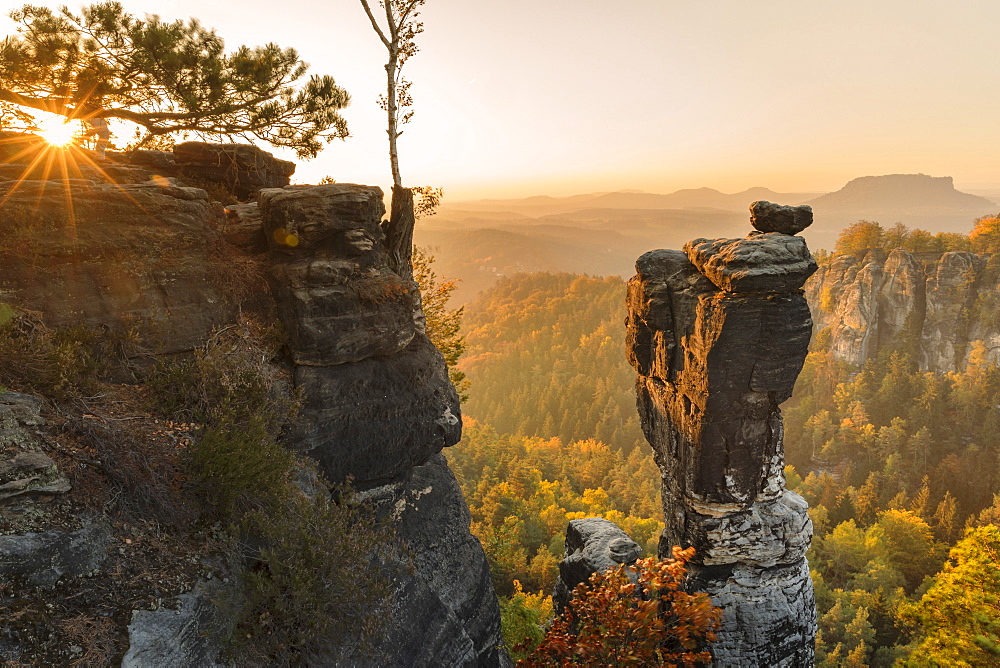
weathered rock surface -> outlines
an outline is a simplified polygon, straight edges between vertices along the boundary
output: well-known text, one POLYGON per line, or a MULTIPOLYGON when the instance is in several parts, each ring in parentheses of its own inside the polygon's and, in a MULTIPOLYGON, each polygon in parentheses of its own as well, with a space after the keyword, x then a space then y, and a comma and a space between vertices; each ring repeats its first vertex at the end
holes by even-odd
POLYGON ((753 234, 745 239, 696 239, 685 245, 684 250, 692 264, 718 287, 726 292, 785 292, 800 288, 817 267, 802 237, 792 236, 778 232, 753 234))
MULTIPOLYGON (((501 647, 499 610, 482 547, 469 532, 470 517, 457 484, 439 451, 461 439, 459 398, 448 378, 444 360, 419 327, 419 299, 414 282, 393 269, 380 222, 385 210, 379 188, 337 183, 333 185, 262 190, 259 199, 263 230, 270 249, 272 287, 295 364, 294 380, 304 399, 298 432, 291 440, 315 459, 331 481, 349 478, 392 518, 401 539, 413 548, 414 575, 397 581, 390 634, 377 649, 379 666, 506 665, 507 658, 501 647)), ((370 665, 344 647, 316 660, 317 664, 370 665)))
POLYGON ((587 582, 592 574, 605 571, 621 564, 631 564, 641 556, 642 548, 614 523, 598 517, 571 520, 568 524, 565 541, 565 555, 559 566, 559 574, 553 594, 553 601, 557 615, 561 614, 570 601, 574 589, 579 583, 587 582))
POLYGON ((122 668, 160 668, 164 666, 190 666, 207 667, 223 664, 217 662, 223 646, 219 640, 219 626, 226 623, 213 599, 213 595, 218 593, 218 588, 201 583, 192 591, 176 597, 177 609, 145 610, 135 610, 128 628, 129 648, 121 663, 122 668))
POLYGON ((366 359, 359 362, 328 367, 296 366, 295 384, 305 390, 301 431, 297 444, 319 461, 328 475, 337 481, 351 475, 358 485, 378 484, 400 477, 408 468, 425 463, 430 456, 460 440, 461 426, 456 394, 439 362, 440 355, 423 334, 396 355, 366 359))
POLYGON ((813 221, 813 214, 812 209, 809 205, 793 206, 780 205, 761 200, 754 202, 750 205, 751 216, 750 221, 753 228, 764 233, 773 232, 778 232, 790 235, 798 234, 811 225, 813 221))
POLYGON ((434 666, 483 666, 508 665, 506 657, 500 648, 499 609, 491 584, 489 566, 478 540, 469 533, 470 515, 457 483, 442 455, 434 455, 426 464, 412 468, 405 483, 375 489, 368 493, 392 519, 399 535, 413 550, 414 577, 397 595, 393 617, 398 621, 385 640, 386 649, 392 648, 390 662, 381 665, 434 666), (429 615, 424 611, 442 610, 441 615, 429 615))
POLYGON ((414 283, 399 276, 390 269, 380 222, 384 209, 381 190, 373 187, 338 184, 305 188, 271 189, 261 192, 260 205, 265 232, 272 254, 272 284, 281 317, 288 331, 295 362, 301 365, 333 366, 398 353, 408 345, 415 335, 413 312, 419 297, 414 283))
POLYGON ((0 501, 24 494, 51 494, 67 492, 72 488, 67 478, 61 474, 52 459, 43 453, 27 451, 5 459, 0 459, 0 501))
POLYGON ((732 240, 696 240, 685 247, 686 255, 676 251, 654 251, 638 258, 636 276, 628 283, 627 356, 638 372, 637 391, 641 423, 663 477, 662 492, 666 527, 660 541, 660 557, 670 557, 672 545, 697 548, 689 569, 693 589, 707 592, 724 611, 723 626, 713 647, 715 666, 806 666, 812 663, 816 624, 814 598, 805 557, 813 531, 804 499, 785 488, 782 428, 779 404, 789 397, 805 358, 812 327, 809 309, 800 288, 816 266, 801 238, 773 232, 732 240))
POLYGON ((67 531, 54 529, 45 532, 0 536, 0 577, 9 578, 15 576, 22 576, 33 586, 50 588, 64 575, 83 575, 97 569, 105 559, 111 535, 110 527, 102 521, 93 520, 77 530, 67 531))
MULTIPOLYGON (((205 191, 183 185, 169 171, 169 159, 150 153, 143 167, 119 166, 131 175, 146 174, 144 182, 110 186, 98 178, 1 184, 0 244, 0 302, 10 301, 39 312, 47 326, 86 325, 114 333, 132 329, 157 352, 176 353, 203 344, 215 328, 235 322, 240 302, 233 297, 232 275, 268 264, 271 291, 261 289, 288 334, 292 375, 304 405, 299 425, 289 430, 287 444, 316 458, 326 476, 336 482, 352 477, 357 488, 383 494, 402 538, 412 546, 415 572, 399 579, 389 623, 393 636, 381 649, 380 666, 509 665, 501 643, 498 607, 483 549, 468 530, 470 514, 439 450, 456 443, 461 435, 461 410, 442 358, 423 332, 416 284, 393 268, 380 220, 384 213, 380 189, 348 185, 264 189, 257 204, 222 207, 208 201, 205 191), (267 257, 250 255, 267 248, 267 257)), ((84 574, 99 567, 112 539, 108 526, 95 518, 64 529, 34 530, 0 537, 0 578, 15 576, 48 588, 64 574, 84 574)), ((216 651, 200 636, 208 615, 206 599, 197 591, 181 597, 181 611, 135 612, 126 665, 210 665, 216 651)), ((56 491, 63 483, 24 425, 41 424, 40 403, 29 396, 0 394, 0 488, 29 490, 7 502, 56 491)), ((245 192, 286 183, 290 172, 278 160, 262 166, 243 149, 186 154, 184 145, 174 153, 179 171, 200 163, 202 177, 227 179, 245 192), (225 171, 229 157, 241 164, 237 177, 225 171)), ((347 651, 339 665, 372 665, 360 659, 352 663, 347 651)))
POLYGON ((221 211, 209 203, 203 190, 156 183, 113 185, 79 183, 66 188, 63 183, 35 181, 8 191, 0 212, 0 234, 5 239, 0 250, 0 291, 3 301, 13 301, 29 309, 43 312, 47 326, 84 325, 122 332, 127 326, 135 329, 145 340, 158 342, 166 353, 188 349, 204 341, 215 326, 232 320, 236 312, 221 281, 222 261, 211 252, 220 242, 215 227, 221 219, 221 211))
MULTIPOLYGON (((7 513, 2 513, 0 519, 0 541, 0 580, 21 577, 32 586, 50 588, 64 575, 83 575, 99 567, 105 558, 111 535, 110 528, 105 521, 93 516, 82 517, 76 528, 63 528, 17 533, 7 519, 7 513)), ((42 451, 42 441, 37 429, 46 422, 41 414, 42 404, 37 398, 20 393, 0 392, 0 501, 4 502, 4 510, 15 516, 19 515, 17 504, 29 496, 67 493, 71 487, 68 479, 61 473, 53 460, 42 451)))
POLYGON ((174 146, 173 157, 180 175, 222 183, 226 185, 242 200, 262 189, 287 186, 295 169, 295 163, 274 158, 272 154, 248 144, 220 144, 201 142, 185 142, 174 146))
POLYGON ((940 372, 963 369, 976 342, 980 341, 993 362, 1000 361, 1000 324, 996 316, 1000 298, 1000 277, 992 258, 965 252, 912 254, 897 248, 887 255, 880 251, 870 251, 862 257, 838 254, 804 285, 818 330, 829 337, 830 350, 839 359, 857 365, 876 357, 880 351, 905 348, 914 355, 921 369, 940 372))

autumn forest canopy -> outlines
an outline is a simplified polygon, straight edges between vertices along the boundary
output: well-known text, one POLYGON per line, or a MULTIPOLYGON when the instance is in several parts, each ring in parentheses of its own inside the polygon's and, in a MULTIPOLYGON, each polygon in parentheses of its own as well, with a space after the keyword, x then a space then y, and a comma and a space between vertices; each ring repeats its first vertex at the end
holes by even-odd
MULTIPOLYGON (((625 283, 620 277, 540 272, 502 276, 461 309, 448 304, 459 279, 437 275, 432 251, 412 249, 413 193, 425 195, 415 214, 433 212, 441 189, 402 187, 395 141, 412 114, 409 82, 398 71, 416 49, 420 0, 384 0, 388 28, 363 0, 367 16, 389 55, 387 92, 380 103, 387 114, 394 199, 389 220, 376 227, 388 240, 394 279, 414 277, 423 295, 421 329, 436 344, 465 413, 463 441, 444 452, 468 506, 471 530, 486 551, 493 585, 499 596, 505 643, 515 657, 546 656, 554 662, 579 660, 583 650, 565 645, 588 623, 599 637, 608 624, 582 617, 573 623, 554 617, 552 596, 570 520, 599 516, 618 524, 650 556, 663 551, 662 476, 640 427, 633 387, 636 375, 624 355, 625 283)), ((842 361, 828 330, 815 331, 793 397, 782 406, 787 486, 806 499, 815 534, 808 555, 820 624, 815 653, 818 666, 1000 665, 1000 369, 986 341, 969 341, 961 367, 939 372, 923 369, 914 336, 901 335, 859 366, 842 361)), ((10 13, 18 31, 0 42, 0 131, 37 131, 41 112, 61 116, 86 131, 108 121, 136 131, 130 148, 163 147, 183 137, 267 143, 313 159, 328 142, 349 136, 341 111, 351 99, 331 76, 312 74, 294 49, 271 44, 227 49, 222 37, 197 21, 132 16, 119 2, 101 2, 75 11, 27 5, 10 13)), ((627 627, 660 660, 704 661, 717 618, 706 596, 682 592, 688 551, 677 549, 674 560, 639 561, 640 597, 623 569, 600 576, 630 596, 593 592, 579 610, 594 614, 627 602, 625 616, 643 614, 648 624, 627 627), (698 644, 665 654, 663 635, 687 629, 687 619, 669 612, 687 596, 699 611, 698 644)), ((277 489, 291 484, 292 457, 279 442, 280 425, 298 409, 299 395, 276 407, 267 387, 252 387, 257 404, 228 398, 193 419, 210 425, 192 451, 220 444, 235 453, 250 439, 272 467, 277 489)), ((1000 258, 1000 214, 978 218, 967 236, 861 220, 841 231, 833 252, 817 258, 822 265, 838 255, 867 256, 903 249, 927 261, 956 250, 1000 258)), ((309 520, 328 528, 312 536, 309 569, 322 571, 340 538, 334 519, 353 530, 378 524, 365 514, 338 519, 329 501, 298 508, 275 496, 272 517, 249 515, 256 535, 282 535, 282 523, 309 520)), ((149 376, 171 392, 205 394, 233 357, 206 345, 186 368, 161 364, 149 376)), ((1000 313, 1000 265, 991 259, 985 275, 992 284, 960 307, 962 318, 1000 313)), ((216 462, 203 454, 200 489, 201 495, 216 495, 216 462)), ((343 561, 363 561, 382 537, 365 533, 343 561)), ((5 320, 0 323, 0 352, 16 349, 23 338, 5 320)), ((254 609, 258 624, 283 602, 275 590, 254 609)), ((246 515, 235 499, 212 499, 226 518, 246 515)), ((267 569, 304 557, 288 545, 267 569)), ((34 390, 16 375, 0 376, 5 389, 34 390)), ((832 312, 838 306, 830 295, 809 307, 832 312)), ((60 341, 52 334, 45 353, 58 358, 60 341)), ((274 635, 271 657, 289 649, 274 635)), ((285 352, 277 342, 267 354, 277 358, 285 352)), ((266 331, 268 343, 284 334, 266 331)), ((413 325, 412 307, 403 319, 413 325)))

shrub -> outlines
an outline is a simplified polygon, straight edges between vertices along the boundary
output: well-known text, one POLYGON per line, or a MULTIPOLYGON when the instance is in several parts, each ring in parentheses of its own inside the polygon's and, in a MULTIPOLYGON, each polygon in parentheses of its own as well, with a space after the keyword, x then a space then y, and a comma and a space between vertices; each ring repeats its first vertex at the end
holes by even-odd
POLYGON ((687 594, 682 588, 686 573, 686 562, 695 554, 692 547, 684 551, 675 546, 672 559, 660 561, 652 557, 592 575, 589 582, 579 584, 574 590, 570 604, 549 628, 543 641, 529 658, 518 663, 525 666, 597 665, 633 666, 690 666, 711 661, 711 655, 707 648, 721 619, 721 609, 713 607, 707 593, 687 594))
POLYGON ((288 389, 290 382, 285 371, 274 362, 279 345, 275 331, 245 318, 238 323, 217 329, 206 343, 191 354, 160 361, 149 378, 150 400, 158 408, 173 416, 203 425, 201 432, 192 442, 187 451, 188 468, 198 495, 214 509, 220 520, 235 521, 252 509, 272 506, 286 498, 294 456, 278 442, 277 437, 282 425, 297 412, 297 399, 288 389))
POLYGON ((189 467, 200 497, 215 509, 221 519, 232 520, 255 508, 272 508, 287 498, 294 459, 293 453, 282 446, 268 431, 265 416, 258 416, 241 425, 223 421, 208 427, 189 447, 189 467))
POLYGON ((103 367, 101 358, 97 353, 97 336, 94 331, 82 326, 49 329, 42 321, 40 313, 16 309, 3 303, 0 315, 0 385, 16 390, 37 393, 56 400, 65 400, 94 390, 96 377, 103 367))
POLYGON ((383 558, 395 536, 387 524, 376 520, 370 508, 356 504, 349 489, 340 487, 332 495, 321 493, 310 499, 299 491, 279 509, 249 513, 244 522, 244 530, 264 545, 249 559, 236 630, 235 657, 240 664, 286 665, 311 663, 310 654, 344 647, 352 656, 373 654, 373 640, 379 636, 387 619, 384 613, 391 594, 391 572, 383 558))
POLYGON ((537 594, 524 593, 520 581, 514 580, 514 593, 510 598, 500 597, 499 601, 503 639, 512 659, 516 661, 526 658, 543 640, 545 633, 543 627, 551 621, 553 616, 553 602, 551 596, 545 596, 541 591, 537 594))
POLYGON ((285 388, 291 385, 287 373, 274 363, 280 346, 278 331, 249 319, 243 319, 238 323, 217 329, 206 343, 196 349, 192 355, 183 355, 160 361, 148 380, 151 400, 156 407, 178 417, 189 418, 201 423, 224 424, 240 427, 254 419, 262 419, 269 433, 275 433, 282 423, 297 412, 298 400, 285 388))

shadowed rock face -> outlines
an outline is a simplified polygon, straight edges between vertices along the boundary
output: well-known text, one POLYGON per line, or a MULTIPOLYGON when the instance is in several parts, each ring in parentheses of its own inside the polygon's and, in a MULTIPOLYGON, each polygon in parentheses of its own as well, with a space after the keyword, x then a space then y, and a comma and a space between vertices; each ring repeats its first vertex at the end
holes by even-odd
POLYGON ((789 397, 805 358, 813 324, 801 287, 816 267, 802 239, 784 233, 756 233, 744 239, 694 240, 681 251, 655 250, 640 257, 628 288, 627 355, 638 373, 637 392, 641 423, 662 473, 665 528, 660 545, 660 557, 670 557, 673 544, 698 550, 690 566, 692 589, 708 592, 724 610, 723 626, 713 647, 716 666, 811 666, 816 625, 812 586, 805 557, 813 531, 802 497, 785 489, 782 423, 778 405, 789 397))
MULTIPOLYGON (((349 478, 388 517, 414 554, 413 576, 395 581, 390 635, 376 646, 380 666, 507 665, 500 643, 499 610, 482 547, 469 532, 470 516, 458 486, 440 451, 461 439, 460 405, 442 357, 422 331, 417 285, 390 268, 390 257, 380 223, 384 210, 380 188, 338 184, 263 190, 259 197, 260 218, 270 251, 272 288, 295 364, 293 377, 303 399, 300 424, 291 441, 318 461, 321 468, 333 482, 349 478)), ((315 657, 315 665, 356 665, 347 646, 329 655, 315 657)), ((242 219, 253 220, 250 211, 239 212, 242 219)))
POLYGON ((318 460, 331 480, 353 479, 360 488, 387 483, 402 476, 410 467, 425 464, 430 456, 461 439, 460 409, 457 395, 448 378, 442 357, 416 325, 414 315, 419 300, 416 285, 388 268, 388 255, 379 223, 384 212, 380 188, 339 184, 323 186, 263 190, 259 198, 264 230, 270 248, 272 287, 295 363, 295 382, 305 395, 298 445, 318 460))

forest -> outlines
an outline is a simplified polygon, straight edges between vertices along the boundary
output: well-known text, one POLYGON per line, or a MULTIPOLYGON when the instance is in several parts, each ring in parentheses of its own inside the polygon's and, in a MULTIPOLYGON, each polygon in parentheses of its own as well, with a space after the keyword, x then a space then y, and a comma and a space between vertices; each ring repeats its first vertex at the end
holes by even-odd
MULTIPOLYGON (((1000 372, 981 343, 973 343, 966 368, 942 374, 920 371, 906 337, 859 369, 836 360, 828 348, 830 337, 816 331, 793 397, 784 406, 787 485, 807 498, 815 532, 809 559, 815 585, 820 629, 817 641, 817 666, 984 665, 1000 662, 1000 577, 994 572, 1000 550, 1000 372)), ((618 278, 539 273, 508 276, 466 307, 463 327, 468 349, 459 364, 470 382, 465 440, 447 453, 473 513, 473 529, 486 547, 505 615, 508 644, 527 633, 524 618, 543 626, 567 519, 596 514, 617 522, 653 555, 660 526, 659 475, 637 423, 633 392, 634 374, 623 353, 624 282, 618 278)), ((996 218, 978 220, 973 234, 962 239, 863 222, 844 230, 834 254, 908 245, 921 252, 974 249, 987 252, 996 218)))

